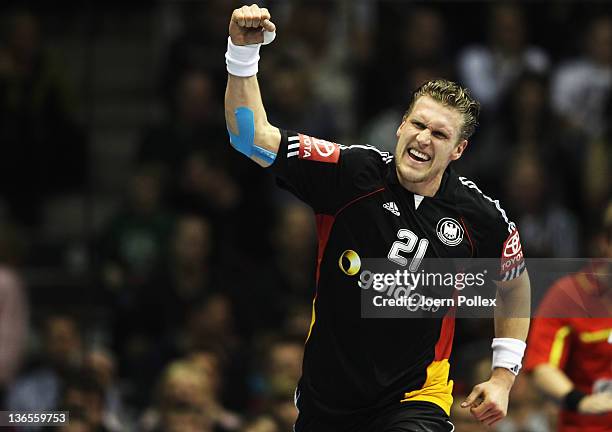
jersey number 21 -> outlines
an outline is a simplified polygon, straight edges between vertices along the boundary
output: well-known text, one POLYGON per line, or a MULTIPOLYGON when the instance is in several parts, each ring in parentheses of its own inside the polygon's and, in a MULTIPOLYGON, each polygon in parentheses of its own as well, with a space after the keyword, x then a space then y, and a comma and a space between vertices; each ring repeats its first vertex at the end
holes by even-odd
POLYGON ((394 242, 388 254, 388 259, 393 262, 404 267, 408 264, 408 260, 403 256, 399 252, 412 253, 416 247, 417 249, 410 263, 409 268, 410 272, 415 272, 418 268, 425 255, 429 242, 427 239, 419 239, 415 233, 407 229, 400 229, 397 234, 399 240, 394 242))

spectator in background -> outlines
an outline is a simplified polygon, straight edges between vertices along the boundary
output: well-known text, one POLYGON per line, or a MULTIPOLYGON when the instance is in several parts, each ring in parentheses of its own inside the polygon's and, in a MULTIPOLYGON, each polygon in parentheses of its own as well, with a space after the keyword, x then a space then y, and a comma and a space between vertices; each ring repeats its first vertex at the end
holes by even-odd
POLYGON ((10 267, 0 264, 0 400, 3 400, 6 389, 11 385, 21 366, 26 347, 28 332, 28 325, 30 309, 28 303, 24 285, 19 275, 10 267))
MULTIPOLYGON (((291 430, 297 416, 297 410, 294 403, 295 391, 295 384, 301 375, 304 345, 303 344, 304 339, 291 336, 281 336, 273 335, 267 339, 261 339, 259 345, 261 350, 257 356, 260 360, 253 383, 261 380, 260 395, 261 399, 257 405, 263 413, 261 418, 269 418, 279 427, 280 431, 291 430)), ((269 422, 262 422, 270 427, 269 422)))
POLYGON ((195 305, 186 315, 185 326, 178 339, 174 341, 174 347, 178 355, 185 356, 197 367, 208 375, 215 398, 219 402, 220 418, 226 419, 231 424, 233 415, 228 409, 243 410, 248 404, 246 377, 248 364, 243 360, 249 355, 244 346, 243 340, 236 330, 234 310, 229 298, 224 294, 214 294, 205 300, 195 305))
POLYGON ((401 53, 400 62, 405 65, 405 69, 430 65, 436 65, 442 75, 439 76, 450 77, 453 72, 453 67, 449 62, 450 57, 447 46, 448 36, 446 32, 444 19, 439 12, 426 6, 414 5, 410 11, 406 26, 401 26, 400 47, 401 53))
POLYGON ((150 395, 142 389, 163 366, 163 362, 168 360, 168 351, 174 352, 177 340, 188 312, 211 293, 216 285, 216 278, 221 270, 213 259, 211 231, 209 223, 203 218, 192 215, 184 215, 177 218, 169 242, 169 251, 166 262, 160 266, 151 282, 145 286, 133 303, 133 307, 125 311, 117 317, 114 337, 122 366, 122 375, 130 377, 135 384, 135 404, 141 406, 146 403, 150 395))
POLYGON ((604 134, 600 137, 595 137, 589 144, 585 150, 586 155, 583 155, 582 177, 580 182, 581 188, 579 192, 579 196, 583 197, 581 201, 583 209, 586 209, 583 219, 587 226, 597 226, 597 220, 598 216, 594 210, 604 207, 606 202, 612 194, 612 183, 610 180, 612 177, 612 89, 610 89, 607 96, 606 107, 604 113, 605 123, 604 134))
POLYGON ((52 411, 58 409, 60 401, 63 381, 68 375, 81 366, 83 352, 81 336, 76 320, 66 315, 53 314, 44 321, 43 336, 43 350, 39 365, 30 372, 17 379, 8 391, 6 402, 7 409, 15 411, 52 411))
POLYGON ((550 187, 556 183, 549 181, 548 171, 537 156, 529 153, 515 155, 509 170, 511 174, 505 178, 506 194, 508 198, 508 205, 516 216, 516 221, 521 233, 521 242, 526 252, 530 257, 551 258, 562 258, 578 257, 580 249, 578 227, 574 216, 555 199, 554 192, 550 187))
MULTIPOLYGON (((237 268, 233 264, 228 268, 232 277, 226 291, 230 296, 235 312, 235 320, 238 332, 246 338, 257 337, 262 333, 279 331, 282 327, 282 331, 304 339, 311 322, 311 306, 315 288, 310 282, 314 276, 316 265, 316 231, 313 216, 301 202, 290 196, 287 201, 280 204, 272 221, 273 229, 265 233, 270 240, 272 252, 257 257, 245 256, 241 259, 237 268), (256 281, 243 274, 245 267, 250 274, 256 272, 261 277, 256 281)), ((262 242, 260 237, 259 246, 261 251, 262 242)))
POLYGON ((138 163, 154 166, 161 171, 164 190, 163 203, 176 211, 196 214, 207 218, 223 242, 219 244, 223 254, 234 254, 236 248, 249 244, 250 233, 237 233, 231 228, 241 222, 242 214, 252 214, 253 222, 265 229, 269 223, 260 216, 260 210, 268 204, 264 193, 257 196, 245 196, 242 191, 245 184, 265 190, 269 179, 237 155, 227 153, 225 149, 228 139, 219 98, 214 94, 211 73, 203 69, 187 69, 180 74, 167 109, 167 115, 162 122, 147 129, 139 150, 138 163))
POLYGON ((267 81, 262 84, 267 88, 266 92, 269 96, 269 117, 277 122, 282 122, 293 130, 311 130, 319 136, 339 137, 339 130, 337 113, 326 99, 318 96, 313 85, 313 72, 309 71, 306 61, 307 57, 298 56, 293 51, 277 54, 262 62, 262 69, 269 69, 274 71, 275 80, 267 81))
POLYGON ((131 362, 127 359, 138 356, 134 352, 146 351, 150 340, 154 340, 157 327, 155 311, 148 307, 149 299, 154 293, 151 289, 158 281, 160 269, 167 263, 167 251, 173 224, 172 216, 162 209, 160 200, 161 188, 159 170, 150 165, 141 165, 135 171, 130 180, 126 198, 124 204, 105 229, 100 241, 101 256, 103 264, 103 278, 112 319, 113 344, 121 360, 123 373, 130 369, 131 362))
POLYGON ((120 431, 124 425, 125 415, 122 397, 117 380, 116 371, 116 366, 114 356, 107 350, 99 347, 87 351, 84 357, 83 368, 84 374, 90 377, 103 392, 103 405, 102 422, 108 430, 115 431, 120 431))
POLYGON ((178 218, 172 238, 170 259, 168 265, 167 273, 162 280, 163 291, 160 299, 163 303, 158 311, 162 313, 165 329, 175 329, 180 326, 187 311, 195 304, 200 301, 212 292, 216 286, 216 279, 222 270, 217 265, 212 254, 214 246, 213 234, 210 225, 206 219, 193 215, 185 215, 178 218))
POLYGON ((282 432, 278 423, 269 415, 261 415, 247 423, 241 431, 244 432, 282 432))
POLYGON ((266 368, 265 373, 269 395, 279 395, 292 396, 295 389, 295 383, 300 379, 302 368, 302 359, 304 348, 302 339, 289 337, 287 338, 280 338, 272 343, 267 354, 266 368))
POLYGON ((101 243, 102 254, 105 264, 104 277, 107 288, 117 297, 120 307, 133 308, 134 297, 138 297, 143 289, 151 283, 156 273, 166 258, 165 254, 172 225, 172 218, 161 206, 161 180, 159 171, 152 166, 140 165, 135 171, 130 180, 126 198, 120 211, 111 221, 102 236, 101 243))
POLYGON ((44 46, 38 18, 27 11, 19 10, 4 16, 3 36, 0 42, 0 141, 2 145, 2 156, 0 160, 0 193, 8 205, 11 217, 23 224, 34 225, 38 224, 42 201, 56 193, 75 189, 75 185, 81 185, 85 172, 85 139, 73 116, 74 107, 71 98, 68 84, 55 59, 44 46))
POLYGON ((122 430, 120 425, 116 424, 108 424, 105 417, 106 406, 105 405, 105 390, 95 377, 90 373, 83 371, 78 371, 71 375, 64 381, 61 400, 59 405, 59 409, 65 411, 82 413, 83 418, 93 432, 119 432, 122 430))
POLYGON ((220 105, 215 102, 215 98, 212 79, 210 73, 202 69, 189 69, 182 72, 177 81, 167 105, 167 114, 162 122, 149 128, 145 132, 139 153, 139 162, 154 164, 162 168, 164 176, 169 186, 168 191, 171 204, 180 205, 184 187, 182 178, 190 158, 205 148, 214 154, 219 155, 218 149, 225 145, 228 139, 223 120, 220 116, 221 111, 214 108, 220 105))
POLYGON ((238 315, 241 327, 249 327, 256 332, 277 329, 282 326, 292 307, 297 304, 309 304, 314 296, 314 287, 311 283, 314 276, 316 258, 314 254, 316 241, 315 223, 312 215, 302 203, 292 200, 278 210, 275 226, 271 233, 271 241, 273 248, 273 256, 269 257, 265 269, 260 275, 263 280, 258 282, 259 289, 245 289, 241 285, 233 293, 233 299, 239 311, 238 315))
MULTIPOLYGON (((524 72, 508 87, 499 104, 498 115, 483 128, 472 148, 473 156, 459 160, 458 165, 466 175, 476 177, 499 195, 504 193, 503 177, 498 174, 506 170, 508 162, 523 154, 531 154, 545 162, 547 170, 559 177, 550 179, 556 184, 565 182, 570 187, 567 193, 570 197, 575 188, 575 175, 573 186, 564 169, 576 172, 576 167, 572 165, 574 161, 568 158, 564 146, 560 145, 555 125, 557 120, 552 113, 548 96, 548 80, 546 75, 533 72, 524 72)), ((558 187, 551 192, 558 194, 564 192, 564 188, 558 187)), ((555 198, 564 198, 562 195, 555 198)))
POLYGON ((469 47, 460 54, 458 65, 458 70, 461 82, 469 88, 475 98, 481 102, 485 115, 496 110, 501 97, 520 74, 526 71, 545 72, 549 66, 549 60, 547 55, 542 49, 529 45, 526 33, 526 26, 520 5, 513 3, 504 2, 492 5, 488 19, 488 44, 469 47))
POLYGON ((17 268, 21 267, 28 257, 29 251, 29 243, 23 231, 15 224, 7 222, 0 217, 0 263, 17 268))
POLYGON ((57 432, 95 432, 93 428, 85 418, 81 412, 72 411, 70 415, 70 421, 62 426, 59 426, 51 430, 57 432))
MULTIPOLYGON (((359 125, 367 122, 365 129, 365 142, 374 143, 382 149, 389 151, 395 149, 395 142, 389 139, 389 136, 394 137, 397 126, 405 111, 405 101, 410 98, 412 90, 428 80, 440 77, 452 78, 453 68, 449 61, 451 57, 447 48, 447 37, 444 19, 436 10, 413 3, 408 11, 407 24, 398 27, 398 34, 394 36, 393 44, 399 44, 398 55, 389 56, 385 50, 378 50, 380 58, 373 59, 354 72, 360 76, 359 95, 360 103, 356 106, 359 125), (381 82, 380 70, 397 70, 404 79, 399 92, 396 82, 381 82)), ((395 13, 406 13, 402 5, 402 10, 395 13)))
POLYGON ((226 44, 225 31, 228 23, 222 17, 228 16, 235 6, 236 0, 209 0, 205 2, 163 2, 160 7, 162 24, 161 30, 167 32, 166 37, 171 39, 167 48, 166 58, 162 67, 162 90, 165 99, 171 99, 177 84, 185 71, 200 68, 205 68, 211 72, 211 77, 215 83, 214 88, 220 88, 226 79, 225 70, 222 62, 206 60, 223 58, 226 44))
POLYGON ((195 352, 204 348, 213 351, 223 364, 227 363, 240 343, 238 336, 236 335, 232 308, 230 301, 224 294, 213 294, 205 300, 195 304, 187 314, 184 335, 184 345, 181 350, 186 353, 195 352))
POLYGON ((605 126, 604 111, 605 97, 612 87, 612 17, 603 15, 592 19, 586 29, 586 34, 580 47, 580 57, 561 65, 554 74, 551 89, 553 106, 555 110, 562 118, 567 128, 591 138, 601 136, 605 126))
POLYGON ((212 432, 212 416, 211 409, 213 404, 212 395, 210 391, 210 384, 206 377, 185 361, 175 361, 166 368, 161 378, 159 385, 156 404, 145 412, 141 420, 141 431, 146 432, 180 432, 184 431, 193 432, 212 432))
POLYGON ((192 360, 185 359, 172 362, 165 370, 162 376, 158 392, 158 401, 155 406, 146 411, 141 420, 141 431, 171 431, 182 432, 186 431, 201 432, 228 432, 238 430, 241 424, 238 418, 228 420, 215 397, 210 378, 206 371, 192 360))
POLYGON ((282 121, 294 130, 309 130, 318 136, 340 137, 348 133, 352 126, 352 120, 354 85, 349 67, 351 50, 347 48, 349 31, 343 11, 338 2, 331 2, 323 0, 298 0, 291 3, 285 28, 287 32, 278 51, 282 53, 277 59, 278 63, 274 65, 275 79, 271 84, 276 91, 273 96, 279 109, 271 111, 275 120, 282 121), (301 129, 312 125, 319 128, 311 129, 301 129), (291 108, 291 115, 286 112, 287 108, 291 108), (303 124, 295 124, 298 120, 303 124))

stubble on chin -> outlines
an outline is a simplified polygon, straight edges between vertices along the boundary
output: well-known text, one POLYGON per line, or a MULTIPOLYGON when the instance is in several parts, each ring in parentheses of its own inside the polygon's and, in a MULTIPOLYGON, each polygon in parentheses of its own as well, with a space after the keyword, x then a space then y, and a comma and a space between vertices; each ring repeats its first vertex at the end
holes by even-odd
POLYGON ((430 177, 429 175, 429 171, 423 172, 417 172, 413 169, 409 167, 403 167, 398 163, 396 163, 396 170, 398 174, 400 181, 412 183, 419 183, 427 181, 430 177))

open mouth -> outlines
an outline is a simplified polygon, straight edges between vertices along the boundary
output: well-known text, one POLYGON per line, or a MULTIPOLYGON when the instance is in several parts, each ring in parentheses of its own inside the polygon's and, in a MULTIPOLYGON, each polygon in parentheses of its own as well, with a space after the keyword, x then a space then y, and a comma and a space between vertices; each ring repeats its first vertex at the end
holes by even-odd
POLYGON ((426 162, 430 160, 431 156, 428 155, 413 148, 410 148, 408 152, 409 156, 414 160, 418 162, 426 162))

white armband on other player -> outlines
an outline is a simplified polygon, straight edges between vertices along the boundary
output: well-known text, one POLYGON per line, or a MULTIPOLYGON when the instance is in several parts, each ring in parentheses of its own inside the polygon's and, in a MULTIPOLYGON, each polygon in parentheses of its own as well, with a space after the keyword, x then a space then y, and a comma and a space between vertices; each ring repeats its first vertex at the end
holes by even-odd
POLYGON ((492 364, 492 369, 499 367, 506 368, 515 375, 518 375, 522 365, 522 360, 526 347, 526 343, 522 340, 511 338, 494 338, 491 347, 493 349, 492 364))
POLYGON ((260 58, 259 53, 261 45, 266 45, 272 42, 276 36, 275 32, 263 31, 264 41, 262 44, 245 45, 241 46, 233 44, 231 37, 228 37, 228 44, 226 54, 225 54, 227 70, 232 75, 240 77, 248 77, 256 75, 258 71, 258 63, 260 58))

